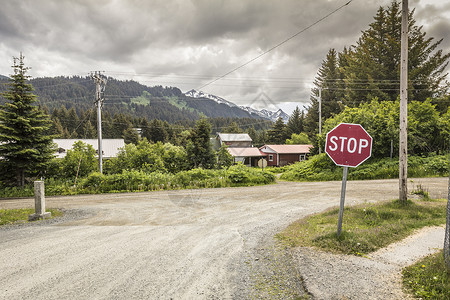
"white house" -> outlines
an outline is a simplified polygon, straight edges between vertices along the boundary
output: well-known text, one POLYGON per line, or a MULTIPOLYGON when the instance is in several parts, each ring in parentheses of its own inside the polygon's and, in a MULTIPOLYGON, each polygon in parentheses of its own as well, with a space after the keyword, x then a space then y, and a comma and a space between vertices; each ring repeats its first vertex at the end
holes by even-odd
MULTIPOLYGON (((98 153, 98 139, 54 139, 53 142, 57 144, 57 149, 56 158, 63 158, 67 154, 67 150, 71 150, 75 142, 81 141, 87 144, 92 145, 96 152, 98 153)), ((102 146, 103 158, 109 158, 116 157, 119 152, 125 145, 124 139, 102 139, 102 146)))

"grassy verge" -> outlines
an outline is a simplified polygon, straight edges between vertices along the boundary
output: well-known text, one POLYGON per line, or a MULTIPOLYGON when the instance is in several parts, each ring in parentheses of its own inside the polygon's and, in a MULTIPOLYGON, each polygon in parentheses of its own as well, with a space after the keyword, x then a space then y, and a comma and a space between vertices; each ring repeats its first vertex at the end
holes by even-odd
MULTIPOLYGON (((285 167, 282 170, 281 180, 292 181, 321 181, 342 180, 342 167, 336 166, 326 154, 320 154, 312 157, 308 160, 285 167)), ((398 178, 398 159, 392 159, 387 158, 379 159, 371 158, 357 168, 349 168, 348 180, 361 180, 384 179, 398 178)), ((408 156, 408 177, 435 177, 448 175, 449 164, 448 155, 435 155, 427 157, 408 156)))
MULTIPOLYGON (((142 171, 126 170, 119 174, 107 174, 93 173, 84 178, 79 178, 75 187, 73 180, 55 179, 51 178, 45 180, 45 194, 49 196, 57 195, 92 194, 105 193, 132 192, 185 189, 206 188, 249 186, 270 184, 275 182, 275 176, 270 173, 261 171, 260 169, 246 167, 238 164, 225 169, 215 170, 194 169, 186 171, 182 171, 175 174, 158 172, 147 173, 142 171)), ((23 188, 11 187, 0 187, 0 198, 13 197, 33 197, 33 188, 31 184, 23 188)))
MULTIPOLYGON (((28 208, 30 209, 0 209, 0 226, 5 225, 17 223, 27 223, 28 221, 28 216, 34 213, 36 211, 32 208, 28 208)), ((51 214, 52 218, 56 217, 60 217, 63 215, 62 211, 55 209, 48 209, 45 211, 51 212, 51 214)))
POLYGON ((404 238, 411 234, 413 230, 428 226, 439 225, 445 223, 446 217, 446 200, 439 200, 419 201, 413 202, 409 200, 405 206, 397 200, 373 204, 364 204, 345 208, 342 232, 340 238, 336 236, 339 208, 332 209, 322 213, 313 215, 293 223, 282 232, 276 235, 278 239, 293 247, 300 246, 312 246, 333 252, 363 256, 404 238))
POLYGON ((415 296, 422 299, 450 299, 450 273, 446 270, 444 262, 443 252, 441 251, 425 258, 415 264, 404 269, 402 273, 403 277, 403 283, 411 292, 415 296))

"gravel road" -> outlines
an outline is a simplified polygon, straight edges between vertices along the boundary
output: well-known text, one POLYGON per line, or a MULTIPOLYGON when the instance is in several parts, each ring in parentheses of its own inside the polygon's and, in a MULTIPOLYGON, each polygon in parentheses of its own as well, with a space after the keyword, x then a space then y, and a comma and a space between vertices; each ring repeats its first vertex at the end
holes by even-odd
MULTIPOLYGON (((304 294, 301 269, 292 264, 291 254, 275 245, 273 235, 297 219, 339 204, 340 182, 301 183, 281 182, 274 185, 255 187, 173 191, 145 193, 96 195, 47 198, 47 207, 64 208, 68 213, 60 220, 0 228, 0 299, 236 299, 261 298, 286 299, 304 294)), ((348 181, 345 205, 395 199, 398 195, 398 180, 348 181)), ((410 180, 410 190, 419 184, 428 189, 432 197, 447 198, 447 177, 410 180)), ((0 200, 0 208, 30 207, 34 204, 32 199, 0 200)), ((299 264, 304 262, 294 255, 294 260, 299 264)))

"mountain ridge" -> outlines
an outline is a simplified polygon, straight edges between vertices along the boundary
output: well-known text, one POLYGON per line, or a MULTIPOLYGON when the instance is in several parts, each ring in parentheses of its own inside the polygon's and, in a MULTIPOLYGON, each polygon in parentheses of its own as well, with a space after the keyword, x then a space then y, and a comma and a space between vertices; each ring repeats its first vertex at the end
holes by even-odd
POLYGON ((184 95, 190 97, 200 99, 209 99, 214 101, 220 104, 224 104, 233 107, 237 107, 250 114, 251 115, 271 120, 274 123, 280 116, 285 124, 289 120, 289 115, 285 113, 282 109, 278 109, 276 112, 265 109, 258 110, 248 106, 238 106, 232 102, 218 96, 202 92, 204 91, 199 91, 192 89, 184 93, 184 95))

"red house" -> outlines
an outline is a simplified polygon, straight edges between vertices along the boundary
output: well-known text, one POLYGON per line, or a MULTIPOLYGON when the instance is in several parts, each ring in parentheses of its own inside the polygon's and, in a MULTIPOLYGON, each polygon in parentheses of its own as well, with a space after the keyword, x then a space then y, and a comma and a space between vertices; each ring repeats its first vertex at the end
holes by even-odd
POLYGON ((267 166, 283 166, 297 162, 305 160, 310 153, 310 149, 314 146, 310 145, 265 145, 259 148, 259 150, 267 155, 267 166))

